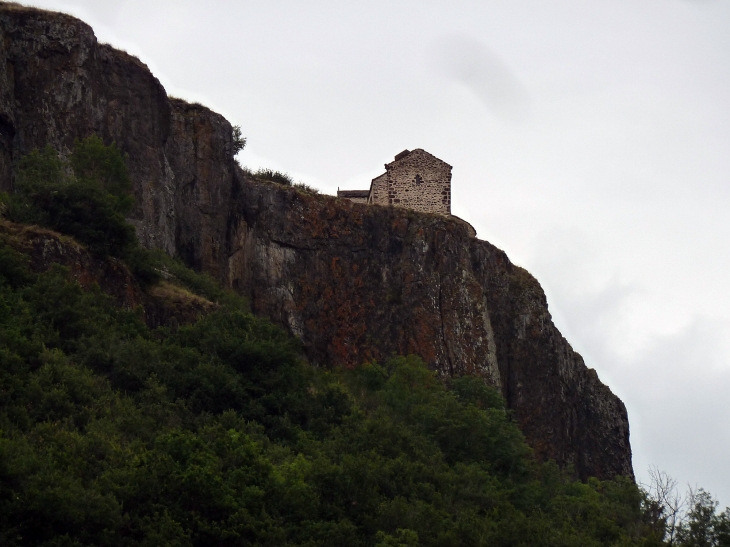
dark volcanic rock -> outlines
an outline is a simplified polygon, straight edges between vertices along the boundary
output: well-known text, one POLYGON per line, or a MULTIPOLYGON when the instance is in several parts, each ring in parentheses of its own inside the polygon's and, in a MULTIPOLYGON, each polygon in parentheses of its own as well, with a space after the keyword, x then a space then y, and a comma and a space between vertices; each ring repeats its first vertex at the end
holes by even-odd
POLYGON ((394 354, 417 353, 442 375, 477 374, 501 389, 531 445, 541 458, 553 458, 562 465, 571 463, 582 477, 632 476, 628 421, 624 404, 585 365, 552 323, 543 291, 530 273, 510 263, 505 253, 486 242, 470 237, 467 226, 448 218, 387 207, 360 205, 344 200, 309 195, 295 189, 250 181, 241 176, 229 238, 228 283, 249 298, 253 310, 285 325, 302 339, 311 359, 322 364, 356 365, 370 359, 380 360, 394 354))
POLYGON ((225 210, 230 194, 233 167, 231 126, 224 118, 201 106, 168 99, 165 90, 144 64, 134 57, 97 42, 91 27, 72 17, 0 2, 0 190, 12 189, 12 164, 33 149, 50 144, 65 155, 72 151, 74 140, 97 134, 108 143, 114 141, 129 157, 128 165, 133 182, 137 205, 132 218, 140 238, 146 245, 163 248, 171 253, 184 249, 186 258, 194 265, 219 273, 225 260, 214 252, 221 244, 216 238, 226 224, 225 210), (187 222, 178 222, 181 214, 187 222))
POLYGON ((68 154, 75 140, 96 133, 126 151, 138 205, 132 219, 144 244, 160 247, 235 288, 250 299, 252 309, 286 326, 303 340, 311 361, 325 365, 353 365, 395 354, 416 353, 442 375, 477 374, 500 388, 538 456, 573 465, 581 477, 633 476, 626 410, 620 400, 587 367, 553 325, 542 289, 532 275, 512 264, 501 250, 469 236, 467 225, 447 218, 386 207, 367 206, 248 179, 232 159, 231 125, 205 107, 168 99, 161 85, 138 59, 97 42, 90 27, 72 17, 0 3, 0 189, 12 189, 14 163, 33 148, 50 144, 68 154))

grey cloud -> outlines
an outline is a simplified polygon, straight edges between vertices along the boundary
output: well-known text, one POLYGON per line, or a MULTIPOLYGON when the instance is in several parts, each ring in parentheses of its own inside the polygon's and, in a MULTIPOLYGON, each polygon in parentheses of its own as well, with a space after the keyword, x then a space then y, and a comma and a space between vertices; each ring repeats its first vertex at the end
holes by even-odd
POLYGON ((638 347, 628 352, 624 349, 621 331, 611 329, 632 316, 631 303, 649 290, 640 284, 623 282, 617 275, 608 275, 602 280, 595 278, 603 263, 600 243, 593 241, 580 229, 556 229, 545 233, 537 239, 528 270, 539 271, 538 277, 545 287, 556 322, 586 360, 623 400, 628 407, 635 472, 639 480, 646 482, 648 466, 656 466, 670 474, 682 484, 698 485, 708 490, 725 506, 730 504, 730 478, 727 474, 727 455, 730 451, 730 408, 726 398, 730 390, 730 368, 727 361, 728 351, 726 337, 730 327, 727 320, 688 311, 687 325, 672 332, 650 336, 638 347), (594 281, 576 288, 570 281, 575 278, 594 281))
POLYGON ((622 383, 627 386, 629 404, 637 411, 634 420, 639 432, 635 440, 635 470, 640 477, 646 474, 646 467, 651 464, 657 465, 676 477, 679 481, 702 486, 718 498, 723 506, 730 505, 730 479, 725 472, 730 445, 730 408, 727 404, 727 394, 730 389, 730 370, 723 361, 723 338, 728 326, 722 322, 708 318, 698 318, 681 331, 669 336, 658 337, 643 355, 631 363, 632 374, 628 371, 622 383))
POLYGON ((436 69, 448 78, 465 86, 478 98, 487 109, 500 118, 515 121, 524 118, 528 111, 529 103, 529 95, 526 88, 503 61, 485 45, 474 39, 465 36, 454 35, 443 37, 432 44, 432 56, 436 69))

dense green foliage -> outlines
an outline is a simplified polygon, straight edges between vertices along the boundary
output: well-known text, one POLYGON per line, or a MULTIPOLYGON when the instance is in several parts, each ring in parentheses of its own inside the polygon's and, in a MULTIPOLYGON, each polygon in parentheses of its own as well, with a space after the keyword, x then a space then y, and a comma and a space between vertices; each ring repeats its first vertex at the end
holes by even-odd
POLYGON ((134 228, 124 220, 131 209, 130 183, 123 157, 115 145, 106 147, 98 137, 90 137, 82 141, 77 141, 69 162, 63 162, 49 145, 42 151, 35 150, 20 161, 16 183, 16 193, 10 198, 6 215, 13 221, 41 225, 73 236, 97 255, 122 256, 136 247, 134 228))
POLYGON ((109 255, 124 259, 143 285, 159 282, 160 258, 139 246, 133 226, 126 221, 125 216, 131 212, 133 204, 130 181, 123 154, 115 145, 105 146, 99 137, 92 136, 76 142, 69 161, 63 161, 52 147, 48 146, 41 151, 35 150, 20 160, 17 172, 16 193, 2 196, 4 216, 16 222, 39 225, 74 237, 96 255, 103 257, 109 255))
MULTIPOLYGON (((662 545, 664 529, 661 513, 630 480, 575 482, 551 463, 537 464, 499 394, 474 377, 457 378, 445 385, 415 357, 397 357, 384 364, 368 363, 355 370, 323 371, 302 361, 298 343, 275 326, 254 316, 213 282, 158 254, 145 257, 191 290, 223 303, 216 311, 185 327, 149 329, 136 311, 123 311, 97 289, 85 291, 60 266, 43 273, 31 273, 25 256, 6 246, 0 246, 0 546, 160 545, 455 546, 589 546, 662 545)), ((71 161, 75 177, 69 180, 54 152, 34 152, 19 189, 20 197, 12 203, 31 219, 78 236, 91 248, 109 251, 115 247, 58 218, 84 218, 65 188, 77 184, 104 189, 91 195, 116 215, 126 207, 124 177, 111 176, 115 168, 76 152, 71 161)), ((105 157, 100 151, 89 151, 92 158, 105 157)))
POLYGON ((314 369, 299 361, 297 343, 275 327, 232 305, 178 330, 148 330, 135 313, 120 310, 100 291, 83 291, 60 267, 35 276, 25 268, 24 257, 5 247, 0 260, 0 545, 612 545, 648 534, 642 526, 639 490, 628 481, 578 483, 565 479, 553 465, 536 466, 518 429, 511 423, 498 395, 473 378, 458 378, 448 389, 415 358, 397 358, 382 366, 372 363, 358 370, 333 373, 314 369))

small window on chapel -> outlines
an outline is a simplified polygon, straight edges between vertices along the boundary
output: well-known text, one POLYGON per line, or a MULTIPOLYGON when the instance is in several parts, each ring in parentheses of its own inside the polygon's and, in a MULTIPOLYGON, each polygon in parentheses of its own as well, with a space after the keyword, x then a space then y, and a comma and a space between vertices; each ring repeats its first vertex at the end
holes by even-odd
POLYGON ((420 185, 423 183, 423 179, 420 174, 417 174, 414 180, 414 181, 416 185, 420 185))

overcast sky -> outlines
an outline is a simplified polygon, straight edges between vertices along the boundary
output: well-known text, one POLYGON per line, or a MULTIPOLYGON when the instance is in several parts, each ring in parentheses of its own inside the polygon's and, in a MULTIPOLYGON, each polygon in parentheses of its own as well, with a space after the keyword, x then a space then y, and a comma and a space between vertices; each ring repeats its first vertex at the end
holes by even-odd
POLYGON ((556 326, 628 407, 635 472, 644 481, 649 464, 657 466, 685 484, 701 486, 730 506, 730 113, 730 0, 569 0, 393 1, 37 0, 32 4, 73 14, 92 24, 99 39, 141 57, 172 95, 205 104, 241 126, 249 144, 238 157, 245 166, 281 169, 329 194, 342 189, 365 189, 401 149, 424 148, 453 166, 453 212, 475 225, 479 237, 498 245, 542 282, 556 326))

